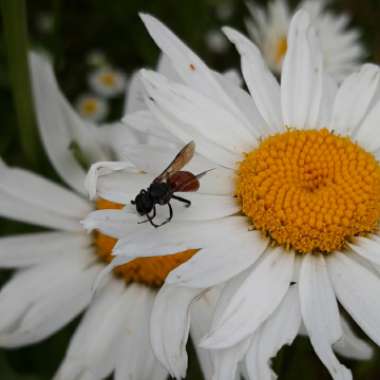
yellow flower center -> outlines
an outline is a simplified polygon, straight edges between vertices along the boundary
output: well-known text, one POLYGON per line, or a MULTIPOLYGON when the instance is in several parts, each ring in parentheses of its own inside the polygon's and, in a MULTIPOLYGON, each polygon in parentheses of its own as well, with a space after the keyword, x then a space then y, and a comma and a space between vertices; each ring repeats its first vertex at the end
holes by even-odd
POLYGON ((284 36, 280 38, 279 39, 277 43, 275 54, 275 61, 277 64, 281 64, 282 61, 285 54, 287 50, 287 38, 288 37, 284 36))
POLYGON ((101 83, 107 87, 114 87, 116 83, 116 79, 114 73, 103 73, 99 78, 101 83))
POLYGON ((323 129, 306 131, 291 130, 269 137, 262 141, 258 148, 248 153, 238 168, 236 192, 245 215, 249 217, 254 227, 262 232, 280 245, 304 253, 313 251, 327 253, 344 248, 345 242, 355 236, 369 233, 376 230, 380 219, 380 167, 373 155, 365 151, 347 137, 341 137, 323 129))
POLYGON ((98 103, 97 99, 90 98, 85 100, 84 101, 82 105, 82 113, 85 115, 90 115, 95 114, 98 108, 98 103))
MULTIPOLYGON (((119 266, 114 269, 114 273, 118 276, 124 279, 126 283, 130 283, 134 282, 144 284, 151 287, 158 287, 162 286, 168 274, 175 268, 191 258, 197 251, 196 249, 190 249, 173 255, 141 258, 138 258, 126 264, 119 266)), ((112 250, 117 240, 98 231, 94 231, 94 241, 96 249, 96 253, 101 260, 108 263, 113 259, 112 254, 112 250)), ((121 209, 123 205, 100 199, 96 202, 97 209, 121 209)))

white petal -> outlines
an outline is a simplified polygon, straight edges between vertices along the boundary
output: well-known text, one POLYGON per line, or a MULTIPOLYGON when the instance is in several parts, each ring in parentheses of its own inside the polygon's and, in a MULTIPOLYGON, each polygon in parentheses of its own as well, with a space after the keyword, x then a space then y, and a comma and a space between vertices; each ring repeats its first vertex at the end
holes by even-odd
POLYGON ((380 76, 380 71, 375 65, 367 64, 362 66, 360 71, 352 74, 347 78, 343 82, 339 89, 335 99, 332 118, 330 124, 330 128, 340 134, 351 135, 355 133, 360 126, 361 122, 366 115, 369 108, 374 97, 379 84, 380 76))
POLYGON ((75 140, 90 160, 103 160, 106 158, 99 144, 96 140, 96 135, 91 127, 85 124, 73 110, 62 94, 59 89, 51 67, 47 60, 36 54, 32 53, 30 56, 30 64, 34 98, 39 130, 44 144, 44 147, 54 167, 66 183, 79 192, 84 193, 83 181, 85 174, 82 168, 74 156, 70 148, 71 145, 75 140))
POLYGON ((220 105, 232 113, 244 123, 246 122, 239 110, 222 87, 206 64, 163 24, 152 16, 145 14, 140 15, 151 36, 163 52, 171 61, 174 68, 185 83, 208 98, 213 99, 220 105))
MULTIPOLYGON (((178 143, 179 140, 164 128, 160 123, 149 110, 144 111, 140 111, 128 114, 123 117, 122 121, 126 126, 131 128, 141 135, 145 143, 150 143, 152 139, 158 139, 164 145, 171 143, 178 143)), ((145 100, 145 96, 144 98, 144 105, 146 109, 145 100)))
POLYGON ((86 312, 71 340, 66 356, 55 378, 57 380, 76 380, 80 374, 88 372, 93 376, 100 379, 107 377, 115 367, 115 361, 120 345, 120 331, 124 328, 125 316, 125 310, 123 310, 123 301, 125 297, 123 282, 115 279, 108 284, 95 298, 86 312))
POLYGON ((273 373, 271 369, 270 360, 275 357, 279 350, 285 345, 290 345, 298 334, 301 322, 301 315, 298 297, 298 287, 295 285, 290 287, 285 297, 270 318, 259 328, 254 337, 252 345, 247 353, 246 360, 246 368, 251 379, 272 380, 273 373))
POLYGON ((314 349, 334 380, 352 379, 352 375, 350 371, 339 363, 332 350, 332 344, 338 341, 342 336, 342 332, 338 307, 334 292, 331 285, 327 271, 325 260, 321 254, 317 255, 307 254, 303 259, 300 274, 299 289, 301 304, 301 310, 304 323, 314 349))
POLYGON ((109 174, 115 171, 119 171, 127 169, 132 167, 130 163, 126 162, 114 161, 105 161, 101 162, 97 162, 91 166, 85 180, 85 187, 90 198, 91 199, 95 199, 97 195, 98 190, 97 189, 99 177, 109 174))
POLYGON ((218 165, 233 169, 236 167, 237 160, 239 160, 239 156, 230 152, 226 149, 218 145, 214 142, 205 138, 200 134, 194 130, 192 125, 188 125, 181 119, 177 115, 170 111, 167 111, 150 100, 148 106, 151 112, 160 123, 165 126, 172 136, 173 135, 183 145, 191 141, 195 141, 197 148, 197 152, 218 165))
POLYGON ((124 255, 128 258, 142 256, 141 257, 166 255, 170 254, 191 248, 201 248, 213 245, 220 240, 220 236, 238 233, 243 229, 248 230, 245 217, 230 217, 213 221, 187 222, 169 223, 157 229, 151 227, 144 224, 145 228, 134 234, 118 241, 113 252, 116 255, 124 255), (145 238, 149 234, 149 239, 145 238))
POLYGON ((380 291, 380 279, 369 270, 361 265, 352 258, 349 253, 344 253, 336 252, 329 256, 327 260, 330 275, 335 292, 339 301, 349 313, 356 322, 373 341, 380 345, 380 325, 379 321, 380 311, 380 300, 378 296, 380 291))
POLYGON ((92 207, 89 203, 75 193, 55 184, 55 183, 31 172, 22 169, 3 166, 0 169, 0 193, 8 194, 13 197, 18 199, 23 202, 47 211, 53 212, 64 217, 73 218, 80 218, 90 211, 92 207))
POLYGON ((259 111, 252 97, 245 90, 229 81, 220 73, 214 72, 215 77, 216 76, 226 92, 242 113, 244 117, 247 121, 246 126, 254 137, 259 141, 260 138, 269 134, 270 130, 267 125, 259 111))
POLYGON ((213 365, 210 351, 201 348, 198 344, 201 339, 206 333, 211 325, 212 317, 215 307, 217 299, 219 296, 219 292, 216 287, 203 294, 197 300, 192 303, 191 314, 190 335, 193 342, 202 371, 205 380, 211 380, 213 372, 213 365))
POLYGON ((18 198, 16 198, 9 194, 0 193, 0 215, 4 217, 16 220, 49 228, 71 231, 82 231, 82 227, 80 226, 79 219, 69 218, 59 214, 32 204, 23 202, 18 198))
POLYGON ((341 316, 341 324, 343 332, 343 336, 341 340, 334 344, 333 349, 339 354, 345 357, 350 359, 363 360, 369 360, 373 357, 374 351, 372 347, 366 341, 359 338, 354 332, 345 318, 341 316))
POLYGON ((322 56, 319 48, 316 44, 315 30, 310 26, 310 16, 304 11, 300 10, 295 15, 292 20, 289 31, 288 40, 288 48, 284 59, 281 80, 281 94, 283 118, 285 125, 302 129, 320 127, 319 122, 322 98, 323 73, 322 70, 322 56))
POLYGON ((190 304, 205 290, 201 289, 188 289, 168 285, 164 285, 157 294, 152 313, 151 322, 151 340, 154 351, 157 357, 173 377, 180 379, 186 376, 187 363, 186 344, 188 337, 190 325, 190 304))
POLYGON ((123 114, 125 114, 145 110, 146 108, 144 100, 144 91, 139 72, 134 72, 130 78, 127 88, 124 104, 124 107, 123 114))
POLYGON ((280 87, 277 81, 271 72, 267 68, 261 54, 257 48, 253 43, 240 33, 230 28, 223 28, 224 32, 227 36, 236 46, 241 56, 242 71, 246 82, 252 96, 261 114, 272 132, 277 132, 282 130, 283 125, 281 112, 280 93, 280 87))
POLYGON ((156 292, 145 286, 134 284, 129 286, 133 292, 129 291, 129 302, 125 303, 123 313, 126 317, 126 333, 121 335, 123 341, 117 356, 116 367, 114 376, 115 380, 152 380, 150 379, 165 380, 167 377, 167 371, 163 368, 154 355, 150 341, 150 318, 156 292))
POLYGON ((245 339, 232 347, 230 347, 227 349, 221 349, 212 351, 213 360, 214 366, 214 374, 212 380, 236 380, 240 378, 238 374, 238 364, 242 360, 248 349, 250 341, 249 339, 245 339))
POLYGON ((166 283, 189 287, 203 288, 210 287, 227 280, 238 274, 256 262, 264 251, 268 244, 268 240, 262 238, 261 234, 256 231, 249 231, 242 229, 239 234, 234 233, 234 237, 239 243, 239 250, 234 249, 234 245, 228 243, 222 240, 213 245, 209 245, 185 263, 181 265, 170 273, 166 279, 166 283))
POLYGON ((357 132, 355 137, 364 148, 375 153, 379 158, 380 148, 380 135, 378 131, 378 123, 380 116, 380 102, 379 100, 367 114, 361 124, 357 132))
POLYGON ((212 331, 207 338, 202 342, 202 346, 206 348, 224 348, 235 344, 251 334, 267 319, 280 303, 286 293, 292 278, 294 262, 294 253, 290 252, 284 252, 282 248, 269 250, 236 292, 231 298, 229 303, 219 319, 213 323, 212 331))
POLYGON ((81 222, 84 228, 89 232, 91 232, 96 229, 109 236, 119 239, 123 238, 136 231, 143 228, 140 224, 138 224, 139 219, 134 214, 128 213, 123 210, 98 210, 91 213, 81 222))
MULTIPOLYGON (((246 149, 250 148, 256 144, 256 140, 251 133, 240 121, 234 114, 200 93, 196 92, 189 87, 174 82, 170 82, 164 77, 154 72, 143 70, 142 73, 143 82, 149 95, 147 99, 148 105, 153 102, 164 111, 181 120, 183 129, 186 124, 186 132, 198 135, 215 143, 232 153, 239 155, 246 149)), ((199 152, 207 157, 203 152, 199 152)))
POLYGON ((44 261, 54 259, 63 254, 71 254, 71 251, 79 250, 86 247, 90 246, 91 242, 91 238, 82 233, 50 232, 44 232, 40 233, 24 234, 8 237, 0 238, 0 267, 7 268, 24 267, 38 264, 44 261))
POLYGON ((353 251, 370 262, 376 265, 380 265, 380 242, 375 235, 368 238, 364 237, 358 237, 354 244, 348 244, 353 251))
POLYGON ((15 277, 4 286, 0 294, 0 306, 5 309, 0 318, 0 345, 4 347, 16 347, 37 342, 49 336, 61 328, 81 312, 90 301, 92 283, 99 272, 100 266, 93 266, 87 269, 89 262, 87 258, 79 262, 80 257, 70 263, 66 257, 61 260, 52 260, 43 265, 31 268, 18 273, 15 277))

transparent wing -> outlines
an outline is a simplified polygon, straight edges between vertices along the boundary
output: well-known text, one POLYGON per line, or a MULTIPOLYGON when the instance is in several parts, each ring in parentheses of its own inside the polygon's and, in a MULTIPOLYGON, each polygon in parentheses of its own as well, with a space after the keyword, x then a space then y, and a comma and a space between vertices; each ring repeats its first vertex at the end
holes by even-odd
POLYGON ((163 172, 159 176, 155 178, 154 182, 162 182, 166 181, 173 173, 181 170, 192 158, 194 154, 195 150, 195 144, 192 140, 191 142, 184 146, 184 148, 177 154, 173 160, 163 172))

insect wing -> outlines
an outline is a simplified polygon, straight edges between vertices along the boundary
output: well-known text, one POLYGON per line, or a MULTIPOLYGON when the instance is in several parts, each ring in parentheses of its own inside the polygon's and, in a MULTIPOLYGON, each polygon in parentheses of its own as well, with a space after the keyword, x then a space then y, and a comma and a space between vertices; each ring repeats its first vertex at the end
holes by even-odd
POLYGON ((177 171, 172 174, 168 177, 167 182, 170 186, 172 192, 193 192, 198 190, 200 186, 199 180, 195 175, 190 172, 186 171, 177 171))
POLYGON ((159 176, 155 178, 154 182, 162 182, 167 181, 170 176, 174 173, 181 170, 192 158, 194 154, 195 150, 195 142, 191 141, 177 154, 173 160, 163 172, 159 176))

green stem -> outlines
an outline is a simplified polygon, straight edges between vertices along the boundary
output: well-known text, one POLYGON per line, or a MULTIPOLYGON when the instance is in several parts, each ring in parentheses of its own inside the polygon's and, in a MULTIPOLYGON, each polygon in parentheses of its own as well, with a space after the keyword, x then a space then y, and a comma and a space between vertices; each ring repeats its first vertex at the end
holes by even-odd
POLYGON ((21 144, 24 154, 30 166, 36 167, 39 156, 39 140, 35 120, 31 91, 27 53, 28 47, 27 32, 26 9, 24 0, 1 0, 1 5, 4 33, 4 37, 7 51, 8 65, 14 103, 17 119, 21 144))

